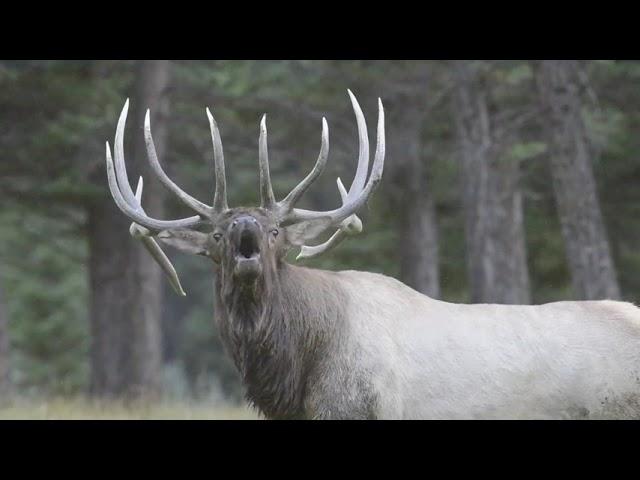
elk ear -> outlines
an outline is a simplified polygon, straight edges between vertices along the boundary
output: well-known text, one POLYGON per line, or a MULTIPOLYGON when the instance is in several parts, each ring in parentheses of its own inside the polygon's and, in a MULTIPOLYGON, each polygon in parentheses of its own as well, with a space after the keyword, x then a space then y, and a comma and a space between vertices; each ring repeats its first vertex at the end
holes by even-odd
POLYGON ((326 230, 331 227, 332 223, 330 218, 327 217, 304 221, 285 227, 287 241, 294 246, 301 246, 320 235, 326 230))
POLYGON ((157 234, 157 238, 159 239, 165 244, 173 247, 184 253, 190 253, 188 254, 208 256, 209 235, 198 231, 178 229, 173 229, 169 230, 164 230, 157 234))

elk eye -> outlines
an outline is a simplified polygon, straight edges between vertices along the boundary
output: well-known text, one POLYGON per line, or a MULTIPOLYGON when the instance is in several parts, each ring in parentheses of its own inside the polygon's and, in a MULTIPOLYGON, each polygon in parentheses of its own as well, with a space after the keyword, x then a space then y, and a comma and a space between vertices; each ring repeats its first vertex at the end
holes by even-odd
POLYGON ((214 232, 213 237, 217 243, 220 239, 221 239, 222 235, 221 233, 215 233, 214 232))
POLYGON ((270 231, 274 237, 277 237, 279 233, 278 229, 274 229, 270 231))

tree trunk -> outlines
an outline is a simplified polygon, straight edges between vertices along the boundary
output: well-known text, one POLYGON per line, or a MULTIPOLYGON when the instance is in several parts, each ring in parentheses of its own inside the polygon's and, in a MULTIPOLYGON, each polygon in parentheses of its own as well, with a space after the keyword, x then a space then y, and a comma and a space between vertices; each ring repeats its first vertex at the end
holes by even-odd
POLYGON ((402 210, 400 234, 401 261, 400 268, 400 277, 402 281, 416 290, 433 298, 440 298, 439 265, 439 252, 435 208, 432 194, 424 189, 424 182, 423 189, 417 191, 410 201, 406 199, 408 192, 403 193, 405 200, 404 204, 406 208, 402 210))
POLYGON ((7 398, 11 391, 10 376, 9 340, 8 331, 8 317, 6 301, 4 294, 1 274, 0 277, 0 403, 7 398))
POLYGON ((388 131, 387 158, 393 159, 389 164, 392 169, 393 183, 402 187, 392 192, 392 198, 398 214, 398 224, 400 263, 400 279, 406 284, 420 292, 435 298, 440 297, 438 236, 435 209, 432 190, 428 188, 428 161, 423 154, 422 127, 425 116, 426 84, 420 92, 415 92, 410 96, 400 95, 393 103, 393 116, 396 120, 388 122, 388 131))
POLYGON ((575 295, 581 299, 620 299, 620 291, 599 204, 592 168, 593 155, 581 111, 580 82, 578 78, 578 65, 576 61, 551 60, 534 63, 540 99, 547 114, 545 121, 547 128, 546 134, 550 152, 550 163, 555 197, 560 219, 575 295))
POLYGON ((459 61, 454 64, 453 71, 456 83, 453 106, 462 176, 467 254, 467 269, 471 292, 471 301, 487 303, 523 304, 530 303, 530 290, 523 222, 522 198, 519 186, 519 163, 512 161, 499 161, 498 156, 499 149, 492 132, 492 121, 488 106, 488 92, 474 65, 459 61))
MULTIPOLYGON (((159 394, 162 359, 161 322, 162 288, 162 275, 160 269, 140 243, 129 237, 128 227, 131 222, 116 208, 108 191, 101 200, 89 209, 89 225, 92 338, 91 365, 91 394, 104 397, 123 396, 129 398, 154 398, 159 394)), ((142 128, 146 106, 151 109, 151 121, 156 147, 161 161, 166 148, 168 104, 169 61, 140 61, 136 68, 136 78, 132 100, 133 114, 130 118, 130 136, 125 136, 125 149, 130 181, 134 190, 140 173, 145 177, 143 202, 146 211, 150 216, 164 218, 164 191, 148 168, 142 128), (129 151, 126 144, 134 145, 129 151)), ((106 182, 102 171, 101 185, 106 182)))

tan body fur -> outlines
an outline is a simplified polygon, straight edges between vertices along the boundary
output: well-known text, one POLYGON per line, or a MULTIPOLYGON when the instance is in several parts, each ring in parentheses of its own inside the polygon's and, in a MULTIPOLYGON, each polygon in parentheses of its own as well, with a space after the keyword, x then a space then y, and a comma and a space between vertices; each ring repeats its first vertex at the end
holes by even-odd
POLYGON ((477 304, 473 305, 454 304, 432 299, 415 291, 394 279, 378 274, 349 271, 332 274, 348 298, 345 313, 350 349, 356 352, 362 369, 368 372, 378 400, 376 418, 636 418, 640 417, 640 309, 629 303, 609 301, 556 302, 538 306, 477 304))

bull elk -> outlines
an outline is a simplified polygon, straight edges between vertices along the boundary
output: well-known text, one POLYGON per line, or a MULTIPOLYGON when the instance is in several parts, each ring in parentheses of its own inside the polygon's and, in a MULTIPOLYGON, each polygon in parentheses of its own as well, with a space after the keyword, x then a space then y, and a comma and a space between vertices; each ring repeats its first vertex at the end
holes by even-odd
POLYGON ((211 207, 186 194, 165 174, 156 156, 147 109, 144 132, 150 166, 161 182, 197 215, 170 221, 147 217, 141 205, 142 177, 134 194, 128 180, 123 151, 123 137, 128 107, 127 99, 116 128, 114 161, 107 141, 106 162, 109 188, 118 208, 133 221, 130 233, 143 241, 178 293, 184 294, 174 269, 155 239, 185 252, 210 258, 215 274, 216 320, 225 346, 242 377, 248 400, 270 419, 409 419, 631 417, 640 415, 640 312, 633 304, 611 301, 570 301, 536 305, 455 304, 432 299, 385 275, 355 271, 325 271, 290 265, 284 256, 292 247, 302 247, 298 258, 318 257, 363 228, 357 214, 381 180, 385 154, 384 110, 378 100, 377 147, 369 176, 369 144, 365 118, 353 94, 349 91, 359 133, 359 157, 355 175, 348 192, 338 178, 342 206, 329 211, 309 211, 294 206, 325 167, 329 150, 328 125, 323 117, 320 154, 311 172, 282 200, 276 201, 271 184, 268 159, 266 118, 261 118, 259 139, 260 207, 228 207, 222 142, 217 124, 207 108, 213 148, 216 189, 211 207), (322 245, 309 246, 313 239, 333 228, 334 235, 322 245))

